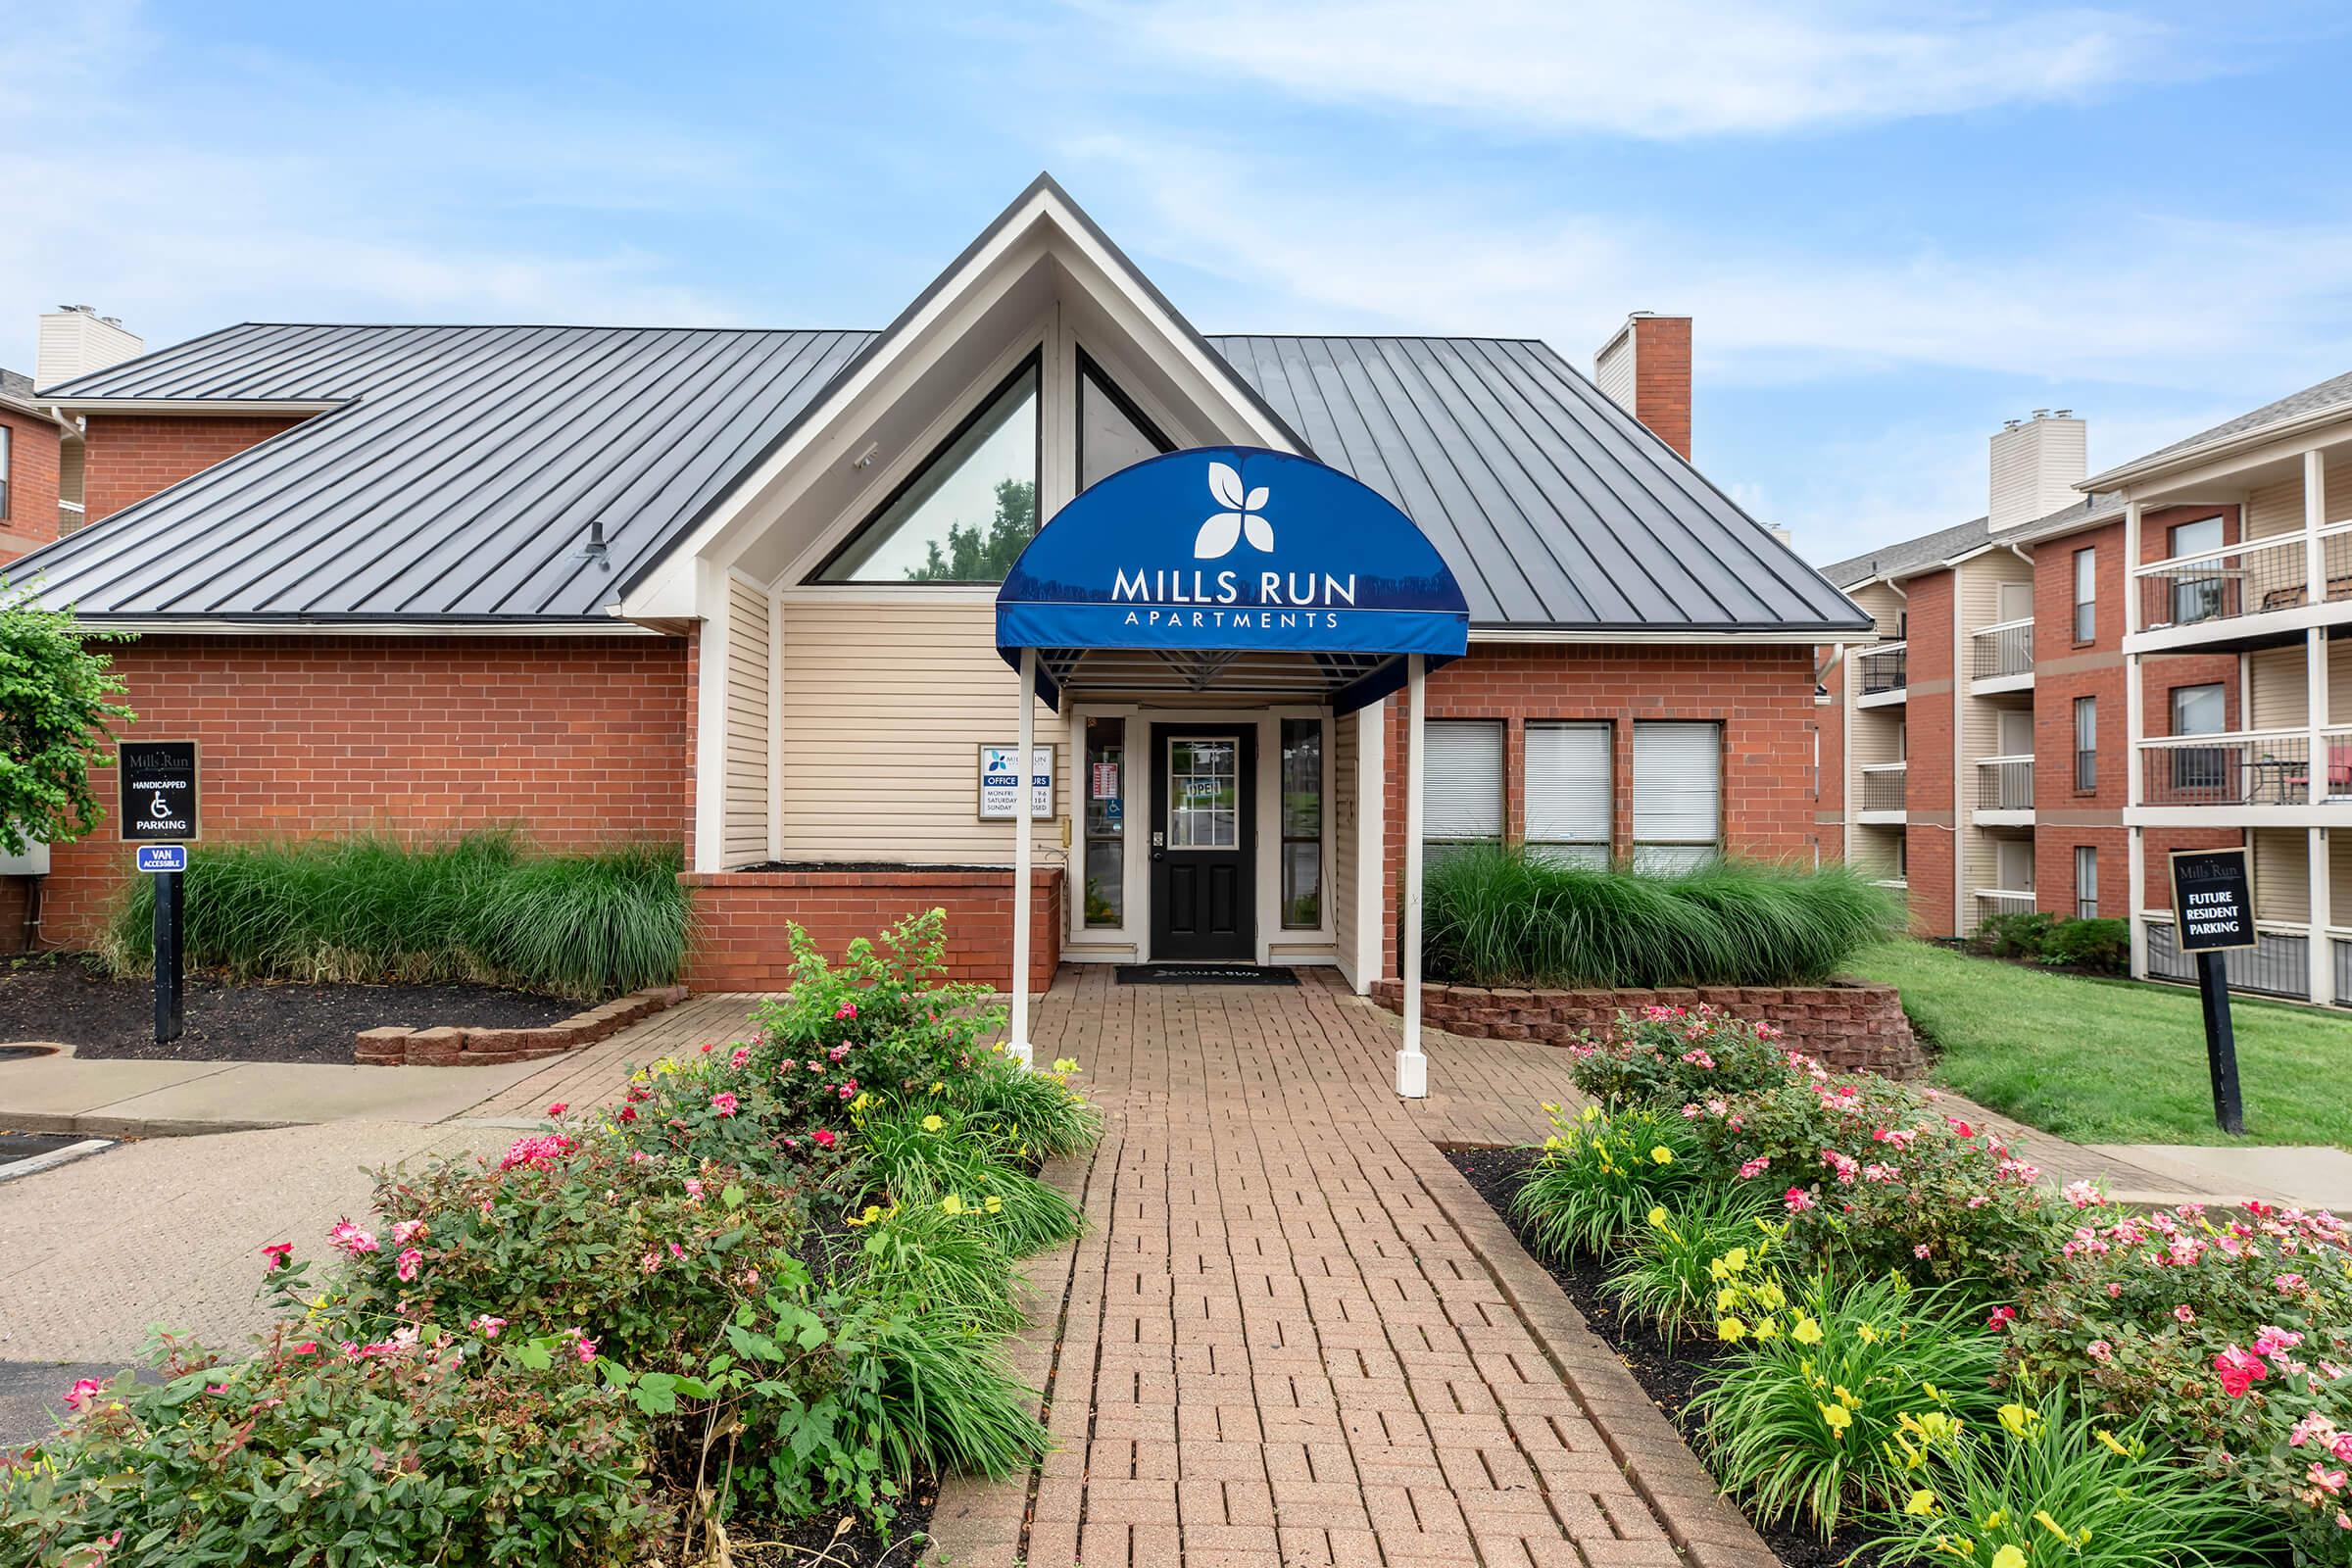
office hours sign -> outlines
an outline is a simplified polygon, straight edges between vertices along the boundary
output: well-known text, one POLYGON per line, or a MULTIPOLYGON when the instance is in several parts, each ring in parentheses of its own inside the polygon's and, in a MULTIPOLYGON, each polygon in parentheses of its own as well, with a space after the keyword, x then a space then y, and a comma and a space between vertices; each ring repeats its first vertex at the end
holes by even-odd
POLYGON ((126 842, 188 842, 199 838, 198 742, 190 741, 134 741, 123 744, 119 755, 120 815, 122 839, 126 842))
MULTIPOLYGON (((1012 820, 1016 814, 1021 786, 1017 745, 985 745, 978 746, 978 817, 983 820, 1012 820)), ((1049 820, 1054 815, 1054 773, 1055 748, 1051 745, 1035 746, 1029 775, 1031 798, 1030 817, 1034 820, 1049 820)))

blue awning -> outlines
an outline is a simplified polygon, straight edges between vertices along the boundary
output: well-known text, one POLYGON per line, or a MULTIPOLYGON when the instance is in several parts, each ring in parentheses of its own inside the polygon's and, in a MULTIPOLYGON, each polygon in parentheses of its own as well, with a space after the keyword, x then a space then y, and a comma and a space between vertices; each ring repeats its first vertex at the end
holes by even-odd
POLYGON ((1383 697, 1403 683, 1405 655, 1424 655, 1432 667, 1466 652, 1469 611, 1451 572, 1421 530, 1390 501, 1352 477, 1309 459, 1259 449, 1204 447, 1152 458, 1102 480, 1058 512, 1027 546, 1003 584, 997 600, 997 645, 1017 668, 1020 649, 1039 650, 1037 691, 1056 707, 1064 686, 1308 695, 1344 712, 1383 697))

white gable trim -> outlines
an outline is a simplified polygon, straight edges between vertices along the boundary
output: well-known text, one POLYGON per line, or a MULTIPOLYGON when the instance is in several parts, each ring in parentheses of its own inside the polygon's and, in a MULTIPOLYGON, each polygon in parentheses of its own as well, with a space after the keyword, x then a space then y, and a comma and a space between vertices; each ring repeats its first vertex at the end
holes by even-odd
POLYGON ((692 563, 708 557, 727 565, 744 546, 749 529, 781 514, 809 477, 810 465, 852 460, 847 445, 864 425, 846 416, 902 394, 1039 260, 1056 261, 1116 325, 1152 353, 1155 366, 1189 395, 1219 412, 1234 440, 1291 453, 1298 450, 1287 429, 1261 408, 1247 385, 1176 317, 1054 188, 1042 184, 1021 200, 962 261, 946 272, 809 413, 788 438, 738 482, 690 534, 671 547, 660 564, 620 598, 619 614, 636 621, 698 615, 706 610, 692 563))

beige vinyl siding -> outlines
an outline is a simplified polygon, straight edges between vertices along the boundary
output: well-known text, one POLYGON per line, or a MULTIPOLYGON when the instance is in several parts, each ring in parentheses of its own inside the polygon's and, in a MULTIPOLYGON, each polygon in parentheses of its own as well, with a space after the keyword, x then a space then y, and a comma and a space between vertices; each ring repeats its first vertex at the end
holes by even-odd
MULTIPOLYGON (((1862 610, 1874 616, 1876 636, 1883 640, 1894 640, 1906 605, 1892 588, 1883 583, 1872 583, 1848 594, 1862 610)), ((1863 648, 1849 651, 1849 658, 1854 652, 1867 651, 1865 644, 1863 648)))
POLYGON ((770 599, 756 586, 737 580, 729 584, 727 696, 724 797, 723 849, 727 865, 755 863, 768 858, 770 803, 769 745, 771 701, 770 657, 770 599))
POLYGON ((2004 550, 1995 550, 1963 564, 1957 570, 1963 632, 1963 673, 1972 668, 1968 634, 2001 622, 2000 586, 2003 582, 2033 583, 2032 565, 2004 550))
POLYGON ((2307 833, 2302 829, 2256 828, 2251 833, 2257 919, 2302 924, 2308 924, 2310 889, 2307 833))
POLYGON ((1360 808, 1356 779, 1359 762, 1359 725, 1365 712, 1383 712, 1385 709, 1376 708, 1335 718, 1331 723, 1333 790, 1332 812, 1332 862, 1326 869, 1327 898, 1337 949, 1351 961, 1357 938, 1356 917, 1358 834, 1360 808))
MULTIPOLYGON (((2352 832, 2338 827, 2329 834, 2329 887, 2331 909, 2330 924, 2339 930, 2352 932, 2352 832)), ((2340 997, 2338 1001, 2352 1001, 2340 997)))
POLYGON ((1889 879, 1896 875, 1896 845, 1906 831, 1902 827, 1861 823, 1856 827, 1854 843, 1854 866, 1864 875, 1874 879, 1889 879))
MULTIPOLYGON (((993 603, 878 605, 869 600, 837 606, 802 599, 784 604, 780 700, 783 733, 781 854, 787 858, 1009 864, 1013 858, 1012 823, 978 820, 976 756, 982 744, 1011 744, 1018 736, 1018 682, 995 650, 993 603)), ((1056 812, 1066 821, 1073 770, 1067 723, 1039 703, 1036 712, 1036 743, 1056 746, 1056 812)), ((1038 823, 1036 847, 1041 865, 1064 861, 1059 821, 1038 823)))
POLYGON ((2289 476, 2258 487, 2249 492, 2245 510, 2245 538, 2254 539, 2302 531, 2304 524, 2304 489, 2299 471, 2289 476))
MULTIPOLYGON (((2251 656, 2252 712, 2249 727, 2258 730, 2301 728, 2308 723, 2306 648, 2299 642, 2287 647, 2260 650, 2251 656)), ((2352 640, 2338 638, 2329 642, 2328 653, 2328 699, 2331 710, 2328 723, 2352 723, 2352 640)))

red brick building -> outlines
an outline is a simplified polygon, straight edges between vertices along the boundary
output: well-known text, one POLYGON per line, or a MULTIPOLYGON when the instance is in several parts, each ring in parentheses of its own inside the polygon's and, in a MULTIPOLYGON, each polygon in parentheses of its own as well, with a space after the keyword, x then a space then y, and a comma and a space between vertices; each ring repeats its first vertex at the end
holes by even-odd
POLYGON ((2234 986, 2306 1000, 2352 1002, 2352 521, 2337 521, 2352 495, 2352 377, 2340 377, 2096 478, 2084 476, 2082 421, 2043 411, 1994 435, 1987 516, 1823 568, 1877 619, 1875 640, 1850 649, 1833 685, 1850 760, 1836 776, 1845 855, 1906 889, 1914 930, 1938 937, 1971 932, 1993 914, 2023 910, 2130 920, 2136 974, 2185 980, 2194 969, 2173 944, 2167 856, 2175 850, 2245 843, 2254 850, 2261 944, 2229 961, 2234 986))
MULTIPOLYGON (((1392 504, 1443 561, 1467 603, 1468 650, 1427 679, 1428 841, 1527 840, 1566 856, 1675 865, 1726 853, 1810 860, 1820 849, 1815 646, 1861 630, 1855 608, 1690 469, 1690 321, 1642 315, 1603 350, 1597 387, 1544 345, 1519 339, 1200 337, 1050 180, 1040 180, 882 332, 241 324, 41 390, 84 431, 90 524, 41 554, 48 595, 141 640, 119 655, 143 735, 204 743, 207 835, 222 840, 366 829, 423 835, 511 823, 552 848, 638 837, 681 840, 697 911, 691 981, 737 988, 777 982, 788 919, 834 945, 932 904, 950 906, 959 968, 998 981, 1010 970, 1016 783, 991 796, 992 758, 1015 757, 1020 688, 996 648, 996 585, 1036 519, 1156 452, 1223 447, 1309 457, 1392 504)), ((1399 698, 1362 702, 1364 670, 1257 657, 1240 643, 1212 659, 1127 655, 1038 717, 1031 964, 1162 958, 1334 964, 1360 987, 1395 969, 1409 742, 1399 698)), ((54 852, 40 936, 53 946, 88 942, 128 866, 105 832, 54 852)), ((1281 500, 1242 509, 1282 527, 1281 500)))
POLYGON ((34 400, 32 377, 0 368, 0 564, 10 563, 59 536, 61 421, 34 400))

